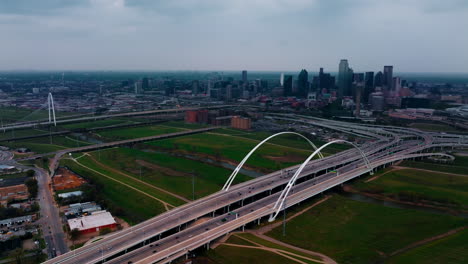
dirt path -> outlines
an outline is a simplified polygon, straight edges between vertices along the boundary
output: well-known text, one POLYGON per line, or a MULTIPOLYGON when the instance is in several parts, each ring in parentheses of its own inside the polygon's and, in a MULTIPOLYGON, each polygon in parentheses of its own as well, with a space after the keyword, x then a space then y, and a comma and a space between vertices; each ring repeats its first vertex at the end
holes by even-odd
POLYGON ((391 253, 389 256, 394 256, 402 253, 414 248, 419 247, 432 242, 455 234, 467 228, 468 228, 468 226, 464 226, 456 229, 451 230, 445 233, 441 234, 431 237, 415 242, 403 248, 397 250, 391 253))
POLYGON ((271 249, 285 253, 296 256, 319 263, 330 264, 336 264, 336 262, 327 256, 323 255, 323 254, 307 250, 297 247, 291 245, 274 239, 273 238, 262 235, 256 235, 256 236, 273 243, 285 247, 313 256, 316 256, 321 259, 321 260, 310 258, 280 249, 267 247, 263 245, 243 237, 233 234, 237 237, 257 246, 257 247, 271 249))
POLYGON ((100 166, 104 168, 113 172, 132 179, 147 186, 151 187, 157 190, 172 196, 176 198, 186 202, 191 202, 188 199, 176 194, 156 186, 148 183, 132 176, 124 173, 119 170, 116 169, 102 163, 96 160, 93 156, 88 154, 91 160, 100 166))
POLYGON ((305 256, 298 255, 293 253, 278 249, 266 247, 264 246, 254 246, 242 245, 227 243, 223 243, 223 245, 235 247, 246 248, 261 250, 267 251, 284 257, 299 263, 303 264, 307 264, 307 262, 302 261, 298 259, 294 257, 298 257, 301 258, 311 261, 319 263, 324 263, 324 262, 305 257, 305 256), (292 257, 291 255, 295 256, 292 257))
POLYGON ((121 184, 144 195, 149 197, 160 202, 162 204, 163 204, 167 212, 169 209, 170 211, 169 206, 173 208, 175 207, 175 206, 157 198, 149 194, 138 189, 123 182, 113 178, 100 172, 88 167, 87 166, 82 164, 78 161, 74 160, 74 162, 83 167, 87 169, 105 177, 121 184))

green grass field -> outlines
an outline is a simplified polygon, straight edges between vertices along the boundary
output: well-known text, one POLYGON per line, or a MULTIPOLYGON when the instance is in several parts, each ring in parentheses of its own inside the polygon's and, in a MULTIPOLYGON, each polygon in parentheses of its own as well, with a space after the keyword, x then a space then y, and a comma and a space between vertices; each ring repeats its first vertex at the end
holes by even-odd
MULTIPOLYGON (((103 150, 100 155, 98 151, 92 153, 93 157, 98 161, 100 156, 100 162, 114 168, 139 178, 140 167, 142 173, 141 180, 190 199, 192 198, 192 172, 195 176, 195 195, 197 199, 220 190, 231 173, 231 170, 180 157, 176 157, 163 153, 149 153, 137 149, 123 148, 113 148, 115 149, 103 150)), ((245 181, 251 178, 240 173, 233 184, 245 181)))
MULTIPOLYGON (((161 149, 185 153, 189 153, 193 154, 200 153, 208 155, 216 160, 226 159, 236 164, 243 159, 246 154, 258 143, 258 141, 224 135, 209 133, 203 133, 192 135, 156 141, 146 143, 161 149)), ((253 167, 263 171, 269 171, 276 170, 299 163, 306 159, 312 152, 310 149, 300 149, 269 144, 264 144, 254 153, 246 163, 249 167, 253 167)))
POLYGON ((152 136, 165 134, 183 131, 182 129, 162 126, 155 125, 153 126, 138 127, 128 128, 114 129, 102 131, 97 132, 97 134, 109 141, 121 140, 152 136))
POLYGON ((459 174, 463 174, 468 175, 468 157, 460 156, 455 156, 455 161, 451 164, 446 164, 434 163, 427 160, 417 161, 411 161, 407 160, 402 162, 401 166, 417 168, 445 172, 459 174))
POLYGON ((23 140, 16 141, 10 142, 2 142, 1 144, 5 146, 9 147, 13 149, 24 147, 29 148, 32 152, 39 153, 45 153, 57 151, 63 149, 76 147, 93 144, 92 143, 86 142, 75 138, 70 135, 65 136, 52 136, 52 145, 50 137, 45 137, 23 140))
MULTIPOLYGON (((50 134, 48 128, 45 128, 41 129, 28 129, 14 130, 6 131, 0 130, 0 139, 7 139, 23 137, 29 136, 42 135, 46 135, 50 134)), ((0 143, 0 144, 4 144, 2 143, 0 143)))
POLYGON ((339 263, 373 263, 383 260, 384 256, 417 241, 446 232, 452 229, 468 224, 468 220, 450 216, 433 214, 412 210, 391 208, 378 205, 355 201, 336 195, 325 202, 288 222, 287 227, 287 236, 283 237, 281 225, 267 234, 289 244, 323 253, 333 258, 339 263))
POLYGON ((403 200, 416 202, 424 200, 427 202, 431 202, 446 204, 447 206, 468 208, 468 177, 447 175, 408 169, 389 172, 375 180, 367 183, 362 181, 358 182, 354 186, 357 190, 373 193, 378 193, 386 196, 403 200))
MULTIPOLYGON (((163 192, 157 189, 152 187, 151 185, 157 186, 156 184, 152 183, 149 185, 143 183, 139 181, 139 176, 128 174, 124 175, 117 173, 117 171, 111 170, 116 168, 112 166, 108 167, 104 167, 98 164, 94 160, 87 156, 83 156, 77 161, 81 164, 91 169, 99 172, 116 180, 133 187, 146 193, 154 197, 164 201, 175 206, 181 205, 185 202, 169 194, 163 192)), ((146 182, 148 181, 143 181, 143 176, 140 181, 146 182)))
POLYGON ((200 124, 192 123, 186 123, 182 121, 170 121, 164 123, 164 126, 175 127, 175 128, 188 129, 198 129, 208 127, 211 125, 200 124))
POLYGON ((450 132, 457 133, 461 131, 453 127, 445 124, 427 123, 414 123, 410 125, 410 127, 419 129, 423 131, 440 132, 450 132))
MULTIPOLYGON (((130 223, 133 224, 140 222, 159 214, 165 211, 164 206, 160 202, 119 183, 105 177, 81 166, 69 159, 65 159, 60 162, 61 165, 68 167, 83 177, 91 181, 92 184, 97 185, 103 198, 104 204, 113 213, 130 223)), ((98 203, 102 203, 102 201, 97 201, 98 203)))
POLYGON ((457 264, 468 263, 468 251, 467 247, 468 243, 468 228, 460 232, 442 239, 435 241, 417 248, 412 249, 406 252, 389 259, 386 263, 391 264, 406 264, 421 263, 444 264, 457 264))
POLYGON ((128 120, 120 119, 105 119, 103 120, 99 120, 87 122, 74 123, 59 125, 60 128, 72 130, 74 129, 91 128, 102 127, 116 125, 130 124, 135 123, 128 120))

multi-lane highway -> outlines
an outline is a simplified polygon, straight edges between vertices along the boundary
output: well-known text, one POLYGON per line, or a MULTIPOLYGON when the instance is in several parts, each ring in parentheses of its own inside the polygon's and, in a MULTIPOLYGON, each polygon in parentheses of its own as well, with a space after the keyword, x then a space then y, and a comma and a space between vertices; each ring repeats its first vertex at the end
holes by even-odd
MULTIPOLYGON (((288 182, 298 166, 294 166, 285 170, 278 171, 232 187, 227 191, 218 192, 162 214, 128 229, 114 233, 101 240, 50 260, 46 263, 99 263, 103 261, 115 263, 143 263, 166 262, 178 257, 248 223, 253 222, 272 213, 274 204, 281 190, 288 182), (202 217, 209 217, 209 220, 199 225, 194 225, 194 221, 202 217), (236 212, 227 215, 234 207, 236 212)), ((442 156, 446 154, 426 152, 431 149, 449 147, 467 147, 468 143, 462 136, 444 137, 440 134, 432 134, 410 129, 359 125, 333 121, 296 118, 294 119, 305 123, 373 139, 375 141, 359 146, 370 162, 370 167, 366 166, 357 150, 352 149, 318 160, 312 160, 301 173, 292 193, 287 197, 286 205, 290 206, 349 180, 396 161, 435 155, 442 156)))
MULTIPOLYGON (((125 117, 137 116, 152 115, 173 114, 178 113, 183 113, 190 110, 207 109, 215 109, 231 107, 234 105, 217 105, 219 106, 196 107, 186 107, 166 109, 159 110, 139 111, 111 114, 92 116, 65 118, 56 120, 56 124, 73 123, 91 121, 99 120, 103 119, 125 117)), ((35 121, 13 124, 2 126, 1 130, 5 131, 17 129, 21 129, 34 127, 51 124, 51 122, 47 120, 38 120, 40 121, 35 121)))

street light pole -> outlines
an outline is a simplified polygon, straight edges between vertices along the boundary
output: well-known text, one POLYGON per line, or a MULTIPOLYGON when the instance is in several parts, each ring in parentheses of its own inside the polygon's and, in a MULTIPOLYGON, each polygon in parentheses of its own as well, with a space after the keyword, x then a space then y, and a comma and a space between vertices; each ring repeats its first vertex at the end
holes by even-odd
POLYGON ((195 173, 196 172, 192 171, 192 199, 194 202, 195 198, 195 173))

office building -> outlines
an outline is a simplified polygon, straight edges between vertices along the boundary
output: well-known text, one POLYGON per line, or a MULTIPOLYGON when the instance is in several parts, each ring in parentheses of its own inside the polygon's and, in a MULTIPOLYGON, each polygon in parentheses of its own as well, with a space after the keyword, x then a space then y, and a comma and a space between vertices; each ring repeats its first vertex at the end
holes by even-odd
POLYGON ((244 70, 242 72, 242 80, 243 84, 247 84, 247 72, 248 71, 244 70))
POLYGON ((338 97, 341 98, 345 95, 346 86, 347 82, 347 77, 349 69, 348 61, 346 59, 342 59, 339 64, 338 79, 338 97))
POLYGON ((384 66, 383 79, 383 84, 384 90, 390 91, 393 90, 393 66, 384 66))
POLYGON ((374 91, 374 72, 366 72, 365 75, 365 86, 363 92, 362 90, 362 95, 363 103, 368 103, 368 99, 370 94, 374 91))
POLYGON ((297 86, 298 84, 298 96, 301 97, 305 98, 306 97, 308 92, 309 92, 309 88, 308 73, 305 69, 302 69, 298 76, 298 81, 297 86))
POLYGON ((231 127, 236 129, 249 130, 251 129, 251 119, 238 116, 233 116, 231 119, 231 127))
POLYGON ((284 78, 284 82, 283 86, 284 90, 284 96, 292 96, 293 94, 293 76, 291 75, 285 75, 284 78))
POLYGON ((383 85, 383 74, 380 70, 376 75, 375 73, 374 82, 374 87, 382 87, 383 85))

